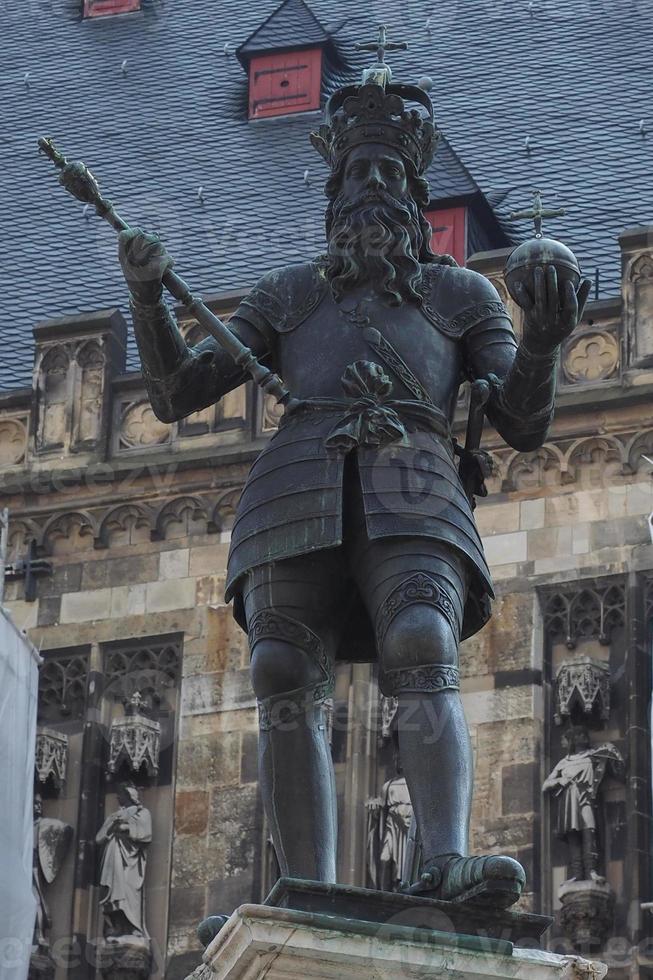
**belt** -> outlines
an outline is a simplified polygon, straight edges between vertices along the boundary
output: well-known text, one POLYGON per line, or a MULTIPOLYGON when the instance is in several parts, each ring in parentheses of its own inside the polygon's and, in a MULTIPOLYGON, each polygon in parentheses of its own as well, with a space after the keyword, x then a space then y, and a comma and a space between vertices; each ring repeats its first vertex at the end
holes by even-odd
POLYGON ((358 361, 347 367, 341 379, 344 391, 350 397, 342 399, 320 397, 297 400, 288 408, 281 421, 280 428, 298 415, 316 413, 340 415, 325 440, 327 450, 336 453, 346 453, 355 448, 362 447, 379 448, 390 443, 403 440, 407 435, 406 423, 412 424, 415 428, 435 433, 451 443, 451 429, 446 415, 435 406, 418 400, 389 398, 394 386, 380 366, 372 362, 358 361))

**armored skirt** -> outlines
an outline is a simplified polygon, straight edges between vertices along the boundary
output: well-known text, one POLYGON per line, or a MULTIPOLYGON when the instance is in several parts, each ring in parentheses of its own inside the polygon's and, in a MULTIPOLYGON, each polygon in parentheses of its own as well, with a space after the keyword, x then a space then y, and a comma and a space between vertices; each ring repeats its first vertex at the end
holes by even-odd
MULTIPOLYGON (((234 616, 242 627, 247 629, 241 592, 244 576, 256 566, 340 546, 343 542, 343 486, 347 453, 330 451, 326 444, 341 411, 335 410, 289 415, 250 471, 235 517, 228 566, 226 599, 234 598, 234 616)), ((465 608, 462 639, 475 634, 489 619, 492 582, 468 499, 458 478, 451 436, 406 421, 403 438, 382 446, 359 445, 349 451, 355 454, 368 537, 372 540, 390 537, 427 537, 452 548, 467 561, 470 572, 470 585, 465 608)), ((357 660, 375 660, 373 629, 360 602, 353 605, 352 624, 344 632, 350 639, 356 635, 357 660)))

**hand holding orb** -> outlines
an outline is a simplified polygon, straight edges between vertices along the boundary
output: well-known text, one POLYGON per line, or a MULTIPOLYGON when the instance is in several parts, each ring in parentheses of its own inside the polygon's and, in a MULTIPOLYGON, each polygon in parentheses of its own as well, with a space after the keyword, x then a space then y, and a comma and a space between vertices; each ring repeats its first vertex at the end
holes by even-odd
POLYGON ((525 312, 524 339, 527 347, 534 354, 552 353, 573 331, 581 317, 591 286, 589 279, 582 280, 579 264, 573 252, 561 242, 542 236, 542 218, 562 215, 565 211, 543 211, 540 192, 536 191, 533 211, 513 214, 512 218, 534 218, 536 237, 515 247, 508 260, 504 274, 507 287, 512 298, 525 312))

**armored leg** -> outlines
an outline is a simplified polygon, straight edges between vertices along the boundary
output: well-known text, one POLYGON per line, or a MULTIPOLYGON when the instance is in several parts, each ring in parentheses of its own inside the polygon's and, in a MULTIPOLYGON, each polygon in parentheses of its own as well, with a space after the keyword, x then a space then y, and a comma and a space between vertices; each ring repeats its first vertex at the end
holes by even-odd
POLYGON ((320 639, 300 623, 272 611, 259 613, 250 624, 253 684, 259 703, 259 769, 261 790, 282 874, 335 882, 336 828, 335 793, 333 769, 327 735, 326 702, 332 692, 332 678, 320 639))
POLYGON ((336 881, 337 818, 335 784, 327 727, 327 703, 333 690, 332 634, 322 621, 322 616, 329 616, 329 592, 319 588, 324 572, 319 570, 319 580, 310 576, 315 567, 297 560, 253 575, 246 601, 253 687, 259 703, 259 779, 265 809, 282 875, 324 881, 336 881), (274 607, 261 608, 262 603, 271 600, 274 607))
POLYGON ((511 858, 498 856, 466 857, 473 784, 473 755, 459 690, 458 651, 467 581, 465 562, 439 543, 421 540, 408 548, 404 542, 375 542, 368 550, 368 606, 373 613, 381 665, 380 682, 383 693, 399 698, 398 723, 401 758, 419 828, 424 855, 422 881, 414 888, 444 899, 469 899, 507 906, 517 900, 526 881, 522 867, 511 858))

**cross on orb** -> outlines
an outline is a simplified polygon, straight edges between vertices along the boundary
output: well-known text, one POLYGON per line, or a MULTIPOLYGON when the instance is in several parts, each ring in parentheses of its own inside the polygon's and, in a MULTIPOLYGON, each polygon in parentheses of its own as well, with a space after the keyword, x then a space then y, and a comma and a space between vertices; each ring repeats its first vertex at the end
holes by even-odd
POLYGON ((382 24, 378 27, 379 33, 378 41, 364 42, 356 42, 355 46, 358 51, 376 52, 379 64, 385 64, 385 53, 397 50, 407 50, 408 46, 406 42, 389 42, 387 39, 387 30, 386 25, 382 24))
POLYGON ((565 209, 544 209, 542 203, 542 196, 540 190, 535 190, 533 193, 534 202, 531 210, 515 212, 510 215, 510 220, 525 219, 530 219, 534 220, 535 236, 538 239, 542 238, 542 222, 544 218, 552 218, 566 215, 565 209))

